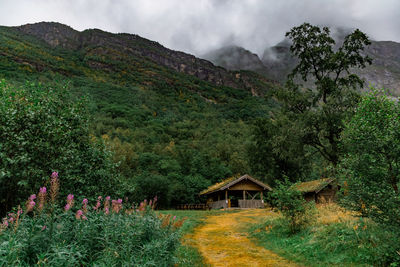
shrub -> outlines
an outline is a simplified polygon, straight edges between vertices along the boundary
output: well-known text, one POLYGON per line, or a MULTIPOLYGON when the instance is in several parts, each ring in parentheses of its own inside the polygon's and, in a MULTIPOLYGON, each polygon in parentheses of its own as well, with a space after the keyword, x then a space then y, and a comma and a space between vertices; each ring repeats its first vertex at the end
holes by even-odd
POLYGON ((4 219, 0 229, 0 266, 30 265, 37 264, 43 266, 74 266, 78 265, 109 266, 171 266, 174 261, 173 255, 179 243, 179 234, 177 230, 182 224, 182 220, 178 221, 170 216, 157 216, 153 209, 156 199, 149 202, 145 201, 138 206, 125 204, 121 199, 111 201, 110 197, 103 198, 99 196, 95 205, 91 206, 88 199, 79 200, 71 194, 67 197, 66 205, 61 209, 57 204, 56 198, 59 184, 57 174, 53 172, 49 194, 43 186, 38 195, 31 195, 23 209, 19 207, 15 212, 11 213, 4 219))
POLYGON ((88 127, 89 121, 85 106, 85 101, 70 102, 65 90, 61 88, 55 90, 34 84, 28 84, 21 88, 14 87, 4 81, 0 81, 0 211, 0 216, 22 201, 24 197, 44 183, 48 172, 55 169, 63 173, 62 188, 62 194, 78 189, 80 194, 91 195, 97 193, 107 194, 111 190, 116 191, 118 177, 114 171, 114 167, 109 153, 101 142, 90 136, 88 127))
POLYGON ((285 183, 278 182, 276 188, 271 192, 272 204, 281 212, 289 226, 289 229, 292 234, 297 232, 311 223, 314 219, 315 210, 315 206, 314 202, 307 202, 299 191, 295 190, 290 183, 286 179, 285 183))
POLYGON ((400 228, 400 194, 399 190, 400 178, 399 174, 400 168, 400 107, 399 103, 392 100, 381 91, 374 91, 369 94, 364 96, 361 101, 352 120, 348 123, 342 137, 342 142, 347 151, 347 155, 343 159, 341 163, 341 172, 344 182, 343 190, 345 196, 342 203, 348 208, 361 212, 365 216, 369 217, 375 221, 390 227, 400 228))

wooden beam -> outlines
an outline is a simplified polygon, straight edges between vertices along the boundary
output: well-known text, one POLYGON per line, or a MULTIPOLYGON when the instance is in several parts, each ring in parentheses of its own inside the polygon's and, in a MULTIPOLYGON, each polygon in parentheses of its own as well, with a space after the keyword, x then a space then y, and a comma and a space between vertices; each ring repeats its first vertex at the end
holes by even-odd
POLYGON ((261 191, 260 194, 260 199, 263 200, 263 191, 261 191))
POLYGON ((246 190, 243 190, 243 200, 246 200, 246 190))
POLYGON ((225 200, 228 200, 228 190, 225 190, 225 200))

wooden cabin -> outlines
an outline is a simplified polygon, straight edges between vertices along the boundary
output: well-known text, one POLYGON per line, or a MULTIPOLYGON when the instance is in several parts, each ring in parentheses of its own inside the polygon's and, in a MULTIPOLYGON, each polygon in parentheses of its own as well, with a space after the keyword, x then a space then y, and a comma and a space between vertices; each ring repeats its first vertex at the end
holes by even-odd
POLYGON ((337 184, 336 179, 332 178, 326 178, 322 179, 310 181, 295 184, 293 187, 294 188, 302 193, 304 197, 307 201, 314 201, 317 203, 324 203, 331 202, 336 200, 336 195, 339 188, 337 184))
POLYGON ((270 186, 261 182, 246 174, 240 177, 234 177, 226 179, 219 183, 215 184, 204 190, 199 194, 202 195, 207 196, 207 204, 211 209, 228 208, 236 207, 241 208, 264 208, 264 202, 263 197, 265 193, 272 190, 270 186))

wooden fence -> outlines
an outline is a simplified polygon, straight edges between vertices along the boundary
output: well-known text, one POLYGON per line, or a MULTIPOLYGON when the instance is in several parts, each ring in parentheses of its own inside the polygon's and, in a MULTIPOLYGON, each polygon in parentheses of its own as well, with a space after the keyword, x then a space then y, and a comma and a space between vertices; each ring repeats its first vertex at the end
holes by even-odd
POLYGON ((253 199, 255 200, 239 200, 239 208, 263 208, 264 206, 264 204, 262 200, 257 200, 253 199))
POLYGON ((208 206, 205 204, 181 204, 177 206, 176 209, 181 210, 204 210, 208 209, 208 206))

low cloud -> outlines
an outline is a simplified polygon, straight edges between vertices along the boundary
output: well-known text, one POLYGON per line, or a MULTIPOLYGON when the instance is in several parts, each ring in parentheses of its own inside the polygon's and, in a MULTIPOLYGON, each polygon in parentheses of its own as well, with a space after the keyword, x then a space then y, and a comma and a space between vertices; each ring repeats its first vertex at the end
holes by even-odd
POLYGON ((68 25, 78 30, 83 30, 89 28, 99 28, 107 31, 133 33, 152 40, 158 41, 166 47, 199 55, 203 54, 210 50, 227 45, 237 45, 261 55, 266 47, 271 46, 282 40, 287 30, 306 21, 313 24, 354 28, 359 28, 377 40, 391 40, 400 42, 400 0, 332 0, 328 1, 312 0, 287 0, 283 1, 259 0, 109 0, 0 0, 1 15, 0 20, 0 25, 14 26, 43 21, 57 21, 68 25))

